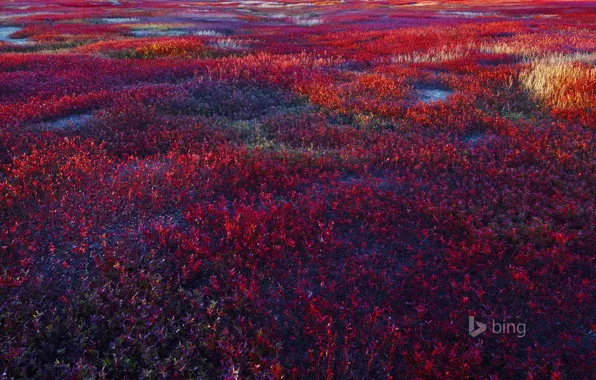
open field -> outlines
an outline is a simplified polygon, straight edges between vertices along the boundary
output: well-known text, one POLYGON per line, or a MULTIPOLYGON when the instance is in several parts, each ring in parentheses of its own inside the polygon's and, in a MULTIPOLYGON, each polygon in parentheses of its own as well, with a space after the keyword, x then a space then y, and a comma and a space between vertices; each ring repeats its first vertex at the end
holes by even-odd
POLYGON ((0 2, 0 370, 3 378, 395 379, 410 378, 596 379, 596 1, 301 1, 17 0, 0 2), (495 321, 516 331, 496 330, 495 321))

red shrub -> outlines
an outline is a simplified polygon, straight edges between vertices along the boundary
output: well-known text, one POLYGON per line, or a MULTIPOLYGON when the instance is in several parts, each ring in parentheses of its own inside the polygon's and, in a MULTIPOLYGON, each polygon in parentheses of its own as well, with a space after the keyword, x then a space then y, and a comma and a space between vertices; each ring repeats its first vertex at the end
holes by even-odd
POLYGON ((256 3, 98 2, 32 0, 0 5, 0 20, 12 32, 0 49, 0 368, 8 378, 329 378, 593 378, 594 370, 596 206, 594 200, 594 85, 590 69, 595 53, 594 9, 589 2, 504 4, 500 2, 433 3, 379 2, 256 3), (131 38, 131 29, 176 30, 182 37, 131 38), (469 334, 470 316, 489 328, 476 337, 469 334), (495 332, 494 323, 518 330, 495 332))

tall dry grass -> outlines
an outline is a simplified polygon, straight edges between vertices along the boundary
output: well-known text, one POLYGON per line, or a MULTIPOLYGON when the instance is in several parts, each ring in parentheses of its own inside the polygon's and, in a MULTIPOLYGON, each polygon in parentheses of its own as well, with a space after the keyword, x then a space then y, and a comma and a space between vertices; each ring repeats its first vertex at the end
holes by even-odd
POLYGON ((555 107, 564 109, 577 107, 582 108, 596 105, 596 68, 591 63, 596 61, 596 54, 577 54, 575 55, 558 55, 546 57, 535 61, 520 75, 521 82, 525 89, 536 99, 547 103, 555 107))
POLYGON ((474 44, 469 44, 465 45, 447 46, 432 49, 426 52, 415 52, 407 54, 394 55, 391 60, 394 63, 441 63, 461 59, 475 52, 477 48, 474 44))

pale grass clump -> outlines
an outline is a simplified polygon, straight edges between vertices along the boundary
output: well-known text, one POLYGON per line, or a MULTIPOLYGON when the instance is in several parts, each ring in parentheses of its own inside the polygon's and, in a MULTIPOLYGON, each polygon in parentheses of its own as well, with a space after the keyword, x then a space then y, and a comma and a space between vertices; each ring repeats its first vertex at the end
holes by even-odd
POLYGON ((256 42, 255 40, 238 40, 230 38, 220 38, 213 42, 212 45, 223 49, 240 50, 244 50, 249 48, 250 44, 256 42))
POLYGON ((197 30, 192 32, 192 35, 197 36, 205 36, 216 37, 223 36, 223 34, 214 30, 197 30))
POLYGON ((571 54, 563 54, 563 53, 547 55, 541 59, 541 62, 545 62, 554 64, 565 63, 573 63, 596 64, 596 52, 578 52, 571 54))
POLYGON ((539 46, 532 46, 531 44, 516 42, 509 43, 503 42, 498 43, 490 43, 492 44, 485 43, 480 46, 480 52, 484 53, 493 54, 502 54, 515 55, 520 56, 526 58, 535 58, 539 57, 545 53, 539 46))
POLYGON ((577 52, 572 54, 566 53, 555 53, 558 48, 554 45, 548 46, 543 46, 538 43, 532 43, 532 41, 511 41, 509 42, 487 43, 481 44, 479 48, 480 52, 491 54, 504 54, 517 56, 527 60, 547 59, 557 61, 594 63, 596 60, 596 52, 577 52))
POLYGON ((403 54, 392 56, 392 63, 441 63, 461 59, 472 53, 474 48, 473 44, 465 46, 442 47, 441 49, 435 49, 425 52, 416 52, 408 54, 403 54))
POLYGON ((425 1, 421 2, 419 2, 407 4, 405 5, 409 6, 417 7, 432 6, 438 5, 441 4, 437 1, 425 1))
POLYGON ((309 18, 297 17, 293 17, 294 23, 300 26, 314 26, 323 24, 325 22, 320 18, 309 18))
POLYGON ((535 99, 551 104, 555 107, 565 109, 577 107, 581 108, 590 106, 596 102, 596 67, 591 66, 581 61, 570 61, 568 57, 560 57, 552 56, 535 62, 525 71, 520 76, 521 82, 525 89, 531 93, 535 99))

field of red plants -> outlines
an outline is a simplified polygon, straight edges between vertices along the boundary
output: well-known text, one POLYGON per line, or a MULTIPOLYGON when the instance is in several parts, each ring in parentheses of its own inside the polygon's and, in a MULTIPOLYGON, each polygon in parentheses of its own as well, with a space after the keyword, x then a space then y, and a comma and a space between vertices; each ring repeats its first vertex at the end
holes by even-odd
POLYGON ((273 379, 587 379, 596 378, 596 3, 591 1, 343 1, 237 0, 225 1, 125 0, 10 0, 0 4, 0 377, 54 379, 136 378, 273 379), (496 330, 495 323, 517 327, 517 331, 496 330))

